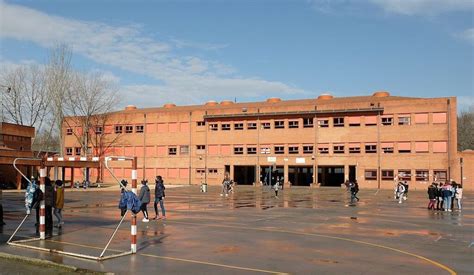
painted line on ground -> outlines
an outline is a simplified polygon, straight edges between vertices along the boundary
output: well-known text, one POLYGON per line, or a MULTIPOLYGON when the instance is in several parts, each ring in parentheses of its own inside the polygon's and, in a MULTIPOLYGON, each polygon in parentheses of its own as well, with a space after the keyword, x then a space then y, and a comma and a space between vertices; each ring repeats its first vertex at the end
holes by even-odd
MULTIPOLYGON (((181 258, 162 256, 144 253, 140 253, 136 255, 138 255, 168 260, 172 260, 177 261, 193 263, 220 267, 241 270, 250 271, 262 273, 273 274, 288 275, 289 273, 273 271, 251 268, 237 266, 221 264, 203 261, 194 260, 181 258)), ((50 242, 69 245, 81 247, 94 249, 98 250, 102 250, 104 248, 88 245, 86 245, 69 242, 61 241, 49 240, 45 241, 50 242)), ((111 249, 107 250, 117 252, 122 252, 121 250, 111 249)))
POLYGON ((312 236, 332 239, 339 240, 356 243, 389 250, 403 254, 415 257, 421 260, 425 261, 442 269, 443 269, 452 275, 458 274, 452 269, 447 266, 423 256, 399 249, 383 245, 362 241, 347 238, 313 233, 309 233, 294 231, 286 230, 272 229, 253 227, 236 226, 228 225, 217 225, 209 224, 207 225, 203 224, 186 222, 178 221, 169 221, 167 222, 185 224, 206 226, 211 227, 234 228, 236 229, 251 230, 267 232, 283 233, 299 235, 312 236))

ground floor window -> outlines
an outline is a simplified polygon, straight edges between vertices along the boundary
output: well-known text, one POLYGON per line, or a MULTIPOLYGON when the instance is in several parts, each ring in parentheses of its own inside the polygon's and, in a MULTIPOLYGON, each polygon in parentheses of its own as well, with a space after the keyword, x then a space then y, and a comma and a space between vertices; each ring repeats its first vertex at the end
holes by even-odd
POLYGON ((429 179, 429 171, 427 170, 416 170, 416 181, 428 181, 429 179))
POLYGON ((445 170, 435 170, 434 173, 434 181, 443 182, 445 182, 447 179, 447 171, 445 170))
POLYGON ((376 180, 377 178, 377 170, 373 169, 373 170, 371 169, 369 170, 365 170, 365 179, 368 180, 376 180))
POLYGON ((390 181, 394 180, 394 170, 382 170, 381 172, 382 176, 382 180, 390 180, 390 181))
POLYGON ((400 180, 409 181, 411 181, 411 170, 405 169, 407 170, 398 170, 398 176, 400 180))

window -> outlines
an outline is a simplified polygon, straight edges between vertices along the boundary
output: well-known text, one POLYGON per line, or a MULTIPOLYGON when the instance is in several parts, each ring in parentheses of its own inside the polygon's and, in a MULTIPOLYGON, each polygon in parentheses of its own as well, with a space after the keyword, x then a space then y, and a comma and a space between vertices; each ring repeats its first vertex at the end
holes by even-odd
POLYGON ((247 154, 252 155, 257 153, 257 148, 255 147, 247 147, 247 154))
POLYGON ((366 144, 365 147, 365 153, 376 153, 377 151, 377 145, 375 144, 366 144))
POLYGON ((241 148, 240 146, 238 147, 234 147, 234 154, 237 155, 242 155, 244 151, 242 146, 241 148))
POLYGON ((390 180, 390 181, 394 180, 394 170, 383 170, 381 171, 382 179, 383 180, 390 180))
POLYGON ((377 116, 365 116, 365 126, 376 126, 377 124, 377 116))
POLYGON ((306 154, 312 154, 313 152, 314 147, 311 145, 307 145, 303 146, 303 153, 306 154))
POLYGON ((336 127, 344 127, 344 118, 342 117, 336 117, 334 118, 333 119, 333 126, 336 127))
POLYGON ((376 180, 377 178, 377 170, 365 170, 364 176, 365 174, 365 180, 376 180))
POLYGON ((72 151, 74 150, 70 147, 66 147, 66 155, 71 156, 72 156, 72 151))
POLYGON ((360 153, 361 151, 360 144, 356 143, 357 144, 349 144, 349 153, 352 154, 360 153))
POLYGON ((429 152, 429 143, 427 142, 415 142, 415 152, 420 153, 425 153, 429 152))
POLYGON ((133 133, 133 126, 132 126, 128 125, 130 126, 125 126, 125 133, 133 133))
POLYGON ((383 116, 382 115, 381 120, 382 125, 386 126, 390 126, 393 125, 393 116, 383 116))
POLYGON ((411 170, 406 169, 404 170, 398 170, 398 176, 400 180, 409 181, 411 181, 411 170))
POLYGON ((198 121, 197 120, 196 125, 200 127, 205 126, 205 121, 198 121))
POLYGON ((319 154, 328 154, 329 152, 329 145, 325 144, 327 145, 318 145, 318 150, 319 154))
POLYGON ((325 128, 329 127, 329 120, 327 119, 318 119, 318 127, 321 128, 325 128))
POLYGON ((334 145, 333 148, 333 152, 336 154, 344 154, 345 150, 344 149, 344 145, 334 145))
POLYGON ((212 175, 210 176, 214 175, 217 175, 218 171, 218 169, 213 168, 209 168, 211 169, 208 169, 208 173, 212 175))
POLYGON ((289 146, 289 154, 298 154, 299 152, 299 147, 297 146, 289 146))
POLYGON ((382 152, 385 153, 394 153, 394 143, 387 142, 383 142, 381 145, 382 149, 382 152))
POLYGON ((284 146, 275 146, 274 149, 274 153, 277 154, 284 154, 285 150, 284 151, 284 146))
POLYGON ((205 169, 196 169, 196 173, 203 176, 204 172, 205 174, 205 169))
POLYGON ((181 146, 180 147, 180 155, 188 155, 189 153, 189 146, 187 145, 183 145, 181 146))
POLYGON ((244 128, 244 124, 242 123, 235 123, 234 126, 234 130, 243 130, 244 128))
POLYGON ((411 123, 411 118, 409 114, 405 114, 403 115, 399 115, 398 118, 398 125, 410 125, 411 123))
POLYGON ((433 120, 433 124, 443 124, 447 123, 447 114, 445 113, 433 113, 432 116, 433 120))
POLYGON ((434 173, 434 181, 441 182, 445 182, 447 179, 447 171, 445 170, 435 170, 434 173))
POLYGON ((75 154, 76 156, 80 156, 81 154, 81 147, 76 147, 75 150, 75 154))
POLYGON ((401 153, 411 153, 411 143, 409 142, 398 142, 398 152, 401 153))
POLYGON ((313 128, 313 118, 303 118, 303 128, 313 128))
POLYGON ((447 151, 447 142, 445 141, 434 141, 433 144, 433 152, 436 153, 446 153, 447 151))
POLYGON ((282 129, 286 126, 285 125, 284 121, 274 121, 274 128, 277 129, 282 129))
POLYGON ((249 122, 248 124, 247 122, 247 129, 249 130, 253 130, 257 129, 257 123, 253 122, 249 122))
POLYGON ((271 152, 271 151, 270 147, 264 146, 265 147, 261 147, 261 154, 270 154, 271 152))
POLYGON ((415 123, 418 124, 427 124, 428 122, 428 113, 417 113, 419 114, 415 114, 415 123))
POLYGON ((136 125, 135 130, 136 133, 143 133, 144 131, 144 126, 142 125, 136 125))
POLYGON ((177 148, 175 147, 169 147, 168 150, 168 154, 171 155, 177 155, 177 148))
POLYGON ((348 117, 348 121, 349 127, 357 127, 361 125, 361 117, 357 116, 350 116, 352 117, 348 117))
POLYGON ((227 131, 231 129, 231 125, 229 123, 225 123, 221 125, 221 129, 225 131, 227 131))
POLYGON ((199 151, 200 150, 205 150, 205 145, 196 145, 196 149, 199 151))
POLYGON ((73 133, 73 132, 72 128, 67 128, 66 131, 66 135, 72 135, 73 133))
POLYGON ((218 129, 218 124, 216 123, 213 123, 209 124, 209 129, 212 131, 217 131, 218 129))
POLYGON ((100 135, 103 134, 103 128, 102 126, 99 126, 95 127, 95 133, 96 135, 100 135))
POLYGON ((116 126, 115 127, 115 134, 121 134, 123 131, 123 126, 118 125, 116 126))
POLYGON ((429 171, 427 170, 416 170, 416 181, 428 181, 429 179, 429 171))
POLYGON ((299 128, 299 121, 289 121, 289 128, 299 128))
POLYGON ((271 122, 262 122, 261 124, 261 128, 264 129, 270 129, 271 128, 270 123, 271 122))

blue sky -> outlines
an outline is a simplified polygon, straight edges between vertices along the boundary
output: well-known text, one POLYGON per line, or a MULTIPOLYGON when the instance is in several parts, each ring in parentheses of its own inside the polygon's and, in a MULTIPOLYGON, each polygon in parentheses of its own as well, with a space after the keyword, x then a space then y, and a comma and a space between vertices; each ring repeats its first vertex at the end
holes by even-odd
POLYGON ((179 104, 199 104, 209 100, 236 99, 240 101, 261 100, 273 96, 289 99, 315 97, 326 91, 338 96, 368 95, 377 90, 389 90, 393 95, 422 97, 459 96, 461 110, 474 103, 474 0, 326 0, 226 1, 222 0, 192 1, 150 1, 112 0, 86 1, 72 0, 0 1, 0 38, 1 44, 0 65, 2 70, 25 62, 45 63, 49 48, 59 43, 69 43, 74 50, 73 63, 76 68, 85 71, 99 71, 115 83, 123 99, 121 105, 134 104, 140 107, 159 106, 167 102, 179 104))

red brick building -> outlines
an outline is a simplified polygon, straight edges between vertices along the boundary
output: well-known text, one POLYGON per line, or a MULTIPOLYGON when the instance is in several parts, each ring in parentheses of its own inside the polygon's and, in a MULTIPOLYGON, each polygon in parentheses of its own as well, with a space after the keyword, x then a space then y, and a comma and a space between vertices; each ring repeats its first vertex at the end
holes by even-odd
MULTIPOLYGON (((166 103, 163 107, 138 109, 131 105, 122 111, 111 113, 107 124, 96 127, 91 135, 99 135, 110 142, 107 146, 105 155, 136 155, 139 159, 139 177, 152 179, 157 175, 162 175, 167 183, 178 184, 197 184, 204 182, 215 185, 220 184, 226 170, 239 185, 260 184, 268 175, 270 167, 283 177, 286 185, 301 186, 338 186, 347 179, 357 180, 363 188, 392 188, 397 176, 410 182, 413 189, 424 188, 434 180, 443 181, 451 178, 460 181, 459 156, 457 152, 457 115, 456 98, 416 98, 392 96, 387 92, 381 91, 369 96, 348 97, 340 98, 325 94, 313 99, 285 100, 270 98, 263 102, 235 103, 231 101, 209 101, 203 105, 181 106, 166 103)), ((75 136, 83 132, 79 126, 65 123, 64 134, 64 156, 84 155, 75 136)), ((129 177, 130 169, 116 164, 114 171, 117 177, 129 177)), ((472 180, 469 176, 463 181, 472 189, 472 180)), ((92 143, 90 153, 95 152, 92 143)), ((464 162, 465 167, 473 164, 464 162)), ((111 179, 106 172, 105 179, 111 179)))

